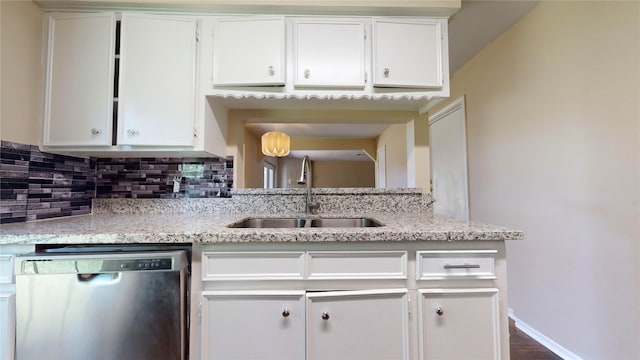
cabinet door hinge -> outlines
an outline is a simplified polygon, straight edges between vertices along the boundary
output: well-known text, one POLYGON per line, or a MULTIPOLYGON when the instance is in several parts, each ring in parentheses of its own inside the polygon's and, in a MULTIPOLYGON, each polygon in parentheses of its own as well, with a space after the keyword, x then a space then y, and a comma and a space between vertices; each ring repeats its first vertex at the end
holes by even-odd
POLYGON ((198 307, 198 321, 200 325, 202 322, 202 303, 200 300, 198 307))
POLYGON ((366 70, 364 73, 364 79, 365 85, 368 81, 368 73, 366 70))
POLYGON ((412 314, 411 310, 412 306, 411 301, 411 294, 407 294, 407 300, 408 314, 408 318, 410 319, 412 318, 412 314))

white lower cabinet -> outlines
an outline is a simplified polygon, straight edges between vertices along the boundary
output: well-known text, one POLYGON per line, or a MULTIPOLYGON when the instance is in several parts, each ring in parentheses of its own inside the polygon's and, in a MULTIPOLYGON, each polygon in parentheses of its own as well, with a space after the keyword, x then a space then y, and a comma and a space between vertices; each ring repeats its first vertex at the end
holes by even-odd
POLYGON ((390 289, 388 290, 306 292, 302 291, 212 291, 203 293, 203 358, 210 359, 377 359, 408 359, 408 345, 407 289, 390 289))
POLYGON ((204 292, 203 313, 203 358, 210 359, 272 359, 276 360, 303 359, 305 355, 305 291, 239 291, 217 292, 204 292))
POLYGON ((492 288, 466 288, 462 289, 429 289, 419 290, 420 297, 419 312, 419 325, 420 359, 445 359, 449 360, 460 359, 500 359, 500 334, 498 289, 492 288))
POLYGON ((391 289, 387 290, 342 291, 307 293, 307 359, 408 359, 408 322, 407 289, 391 289))
POLYGON ((506 267, 504 242, 445 242, 425 241, 421 242, 326 244, 237 244, 194 246, 193 274, 198 274, 192 284, 192 317, 198 319, 191 326, 191 359, 394 359, 502 359, 509 360, 508 323, 506 297, 506 267))

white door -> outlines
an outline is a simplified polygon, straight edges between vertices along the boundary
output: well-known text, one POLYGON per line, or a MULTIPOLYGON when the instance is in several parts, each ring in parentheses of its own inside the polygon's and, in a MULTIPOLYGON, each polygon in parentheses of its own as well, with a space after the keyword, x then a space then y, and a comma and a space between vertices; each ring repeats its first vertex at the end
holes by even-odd
POLYGON ((305 359, 305 312, 304 291, 213 291, 203 293, 202 348, 202 359, 228 359, 252 359, 294 360, 305 359))
POLYGON ((227 86, 240 85, 248 86, 253 85, 284 85, 285 79, 285 25, 283 17, 267 18, 255 17, 241 19, 221 19, 216 21, 214 32, 214 52, 213 56, 214 64, 214 84, 227 86))
POLYGON ((460 359, 491 360, 500 359, 500 341, 498 299, 498 289, 492 288, 468 289, 436 289, 419 291, 422 295, 419 309, 420 335, 420 359, 427 360, 440 359, 453 360, 460 359))
POLYGON ((432 182, 432 194, 435 199, 433 210, 437 214, 452 216, 464 220, 469 220, 469 211, 467 167, 466 125, 464 101, 464 97, 458 99, 444 109, 429 118, 430 159, 432 182))
POLYGON ((57 15, 49 17, 44 120, 44 145, 57 146, 98 145, 109 146, 112 141, 112 125, 116 22, 112 13, 57 15))
POLYGON ((326 359, 330 360, 339 359, 366 359, 370 360, 383 359, 408 359, 408 322, 407 289, 395 289, 391 290, 341 291, 307 293, 307 360, 326 359))
POLYGON ((125 145, 178 146, 192 146, 194 142, 196 46, 197 23, 195 19, 186 19, 161 16, 133 14, 123 14, 121 29, 121 52, 118 115, 118 144, 125 145))

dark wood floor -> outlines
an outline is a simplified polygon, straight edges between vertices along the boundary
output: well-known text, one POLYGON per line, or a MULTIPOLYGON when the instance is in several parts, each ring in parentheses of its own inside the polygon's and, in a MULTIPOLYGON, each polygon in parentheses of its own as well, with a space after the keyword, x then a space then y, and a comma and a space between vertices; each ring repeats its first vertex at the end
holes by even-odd
POLYGON ((510 319, 509 321, 510 341, 510 352, 511 360, 561 360, 563 359, 515 327, 514 321, 510 319))

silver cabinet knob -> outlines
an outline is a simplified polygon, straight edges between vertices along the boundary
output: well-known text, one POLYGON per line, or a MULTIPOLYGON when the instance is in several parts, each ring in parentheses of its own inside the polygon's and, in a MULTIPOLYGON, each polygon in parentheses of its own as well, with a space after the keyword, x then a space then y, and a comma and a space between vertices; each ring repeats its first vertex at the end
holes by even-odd
POLYGON ((274 76, 275 74, 275 70, 273 66, 269 66, 268 69, 268 73, 270 76, 274 76))
POLYGON ((330 317, 328 312, 323 312, 321 316, 322 320, 329 320, 330 317))
POLYGON ((100 130, 96 128, 92 128, 91 130, 91 134, 94 135, 98 135, 102 132, 100 130))
POLYGON ((443 316, 443 312, 444 313, 441 307, 437 307, 436 310, 436 314, 439 316, 443 316))
POLYGON ((304 78, 307 79, 310 77, 310 71, 309 69, 305 69, 304 72, 304 78))
POLYGON ((282 316, 285 318, 289 317, 290 315, 290 314, 289 310, 285 308, 282 312, 282 316))
POLYGON ((384 68, 383 70, 383 74, 385 78, 389 77, 390 73, 390 72, 389 68, 384 68))
POLYGON ((127 132, 128 135, 131 136, 135 136, 137 135, 137 131, 133 129, 128 129, 127 132))

